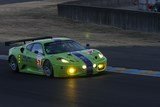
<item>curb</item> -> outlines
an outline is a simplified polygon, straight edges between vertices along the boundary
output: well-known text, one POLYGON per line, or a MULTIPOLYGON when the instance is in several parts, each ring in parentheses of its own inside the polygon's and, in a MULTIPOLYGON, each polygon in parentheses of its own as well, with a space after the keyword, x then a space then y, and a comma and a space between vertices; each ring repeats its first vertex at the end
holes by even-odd
POLYGON ((8 60, 8 55, 0 55, 0 60, 8 60))
POLYGON ((160 71, 145 70, 135 69, 130 69, 117 67, 113 67, 109 66, 106 70, 108 72, 120 73, 125 74, 131 74, 136 75, 149 76, 156 77, 160 77, 160 71))

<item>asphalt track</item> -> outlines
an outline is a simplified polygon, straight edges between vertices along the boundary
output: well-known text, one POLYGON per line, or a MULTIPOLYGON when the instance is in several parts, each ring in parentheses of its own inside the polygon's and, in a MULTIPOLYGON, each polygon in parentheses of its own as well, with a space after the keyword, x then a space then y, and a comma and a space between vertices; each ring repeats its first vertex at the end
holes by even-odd
MULTIPOLYGON (((99 107, 103 106, 114 107, 136 107, 134 106, 143 107, 160 107, 160 88, 159 81, 160 83, 160 78, 145 76, 133 75, 114 73, 104 73, 106 74, 91 77, 79 78, 72 78, 68 79, 60 78, 50 79, 46 77, 42 76, 31 75, 27 74, 15 73, 10 72, 8 67, 7 62, 8 61, 0 60, 0 103, 0 107, 26 107, 30 106, 43 107, 51 107, 55 106, 62 107, 77 107, 75 106, 82 107, 99 107)), ((159 59, 160 55, 159 47, 102 47, 98 49, 100 49, 105 55, 109 57, 109 62, 115 66, 144 69, 144 68, 154 70, 160 70, 158 66, 160 63, 159 59)), ((5 47, 2 45, 0 45, 0 54, 6 55, 9 47, 5 47)))
MULTIPOLYGON (((8 61, 0 60, 0 107, 61 107, 108 107, 160 107, 160 78, 147 76, 133 75, 124 74, 116 73, 104 73, 106 74, 91 77, 79 78, 72 78, 64 79, 60 78, 50 79, 43 76, 30 75, 28 74, 14 73, 10 72, 7 62, 8 61)), ((109 61, 109 65, 117 67, 134 68, 138 69, 155 70, 160 70, 160 52, 159 47, 101 47, 97 49, 100 49, 104 55, 108 57, 109 61)), ((2 45, 0 45, 0 55, 7 55, 9 47, 5 47, 2 45)), ((0 0, 0 4, 7 3, 23 2, 23 0, 0 0)), ((26 0, 24 1, 30 1, 26 0)))

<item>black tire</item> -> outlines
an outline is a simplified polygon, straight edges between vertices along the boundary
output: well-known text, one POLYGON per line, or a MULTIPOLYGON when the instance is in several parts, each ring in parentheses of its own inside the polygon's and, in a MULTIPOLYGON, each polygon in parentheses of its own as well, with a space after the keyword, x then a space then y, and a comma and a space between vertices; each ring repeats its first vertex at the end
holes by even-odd
POLYGON ((49 60, 46 60, 43 65, 43 70, 46 76, 49 77, 54 77, 54 73, 52 65, 49 60))
POLYGON ((9 59, 9 64, 11 71, 15 72, 19 72, 18 64, 16 58, 13 56, 12 55, 9 59))

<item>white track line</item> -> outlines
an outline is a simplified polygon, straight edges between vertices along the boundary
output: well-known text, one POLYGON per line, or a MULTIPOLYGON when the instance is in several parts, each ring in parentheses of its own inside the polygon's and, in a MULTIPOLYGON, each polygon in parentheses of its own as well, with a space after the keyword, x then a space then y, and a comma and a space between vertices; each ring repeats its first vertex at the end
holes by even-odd
POLYGON ((8 60, 8 55, 0 55, 0 60, 8 60))
POLYGON ((160 77, 160 71, 147 70, 133 69, 123 68, 117 67, 113 67, 109 66, 106 71, 109 72, 119 73, 126 74, 140 75, 146 76, 159 77, 160 77))

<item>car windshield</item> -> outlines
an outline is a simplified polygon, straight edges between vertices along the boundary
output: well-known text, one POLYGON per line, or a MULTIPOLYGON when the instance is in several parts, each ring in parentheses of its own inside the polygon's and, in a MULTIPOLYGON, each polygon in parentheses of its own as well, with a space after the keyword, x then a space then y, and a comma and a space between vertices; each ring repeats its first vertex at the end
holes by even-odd
POLYGON ((59 41, 47 43, 43 46, 45 46, 45 50, 47 54, 55 54, 67 52, 70 52, 83 50, 86 48, 84 47, 78 43, 72 40, 66 40, 64 41, 59 41))

